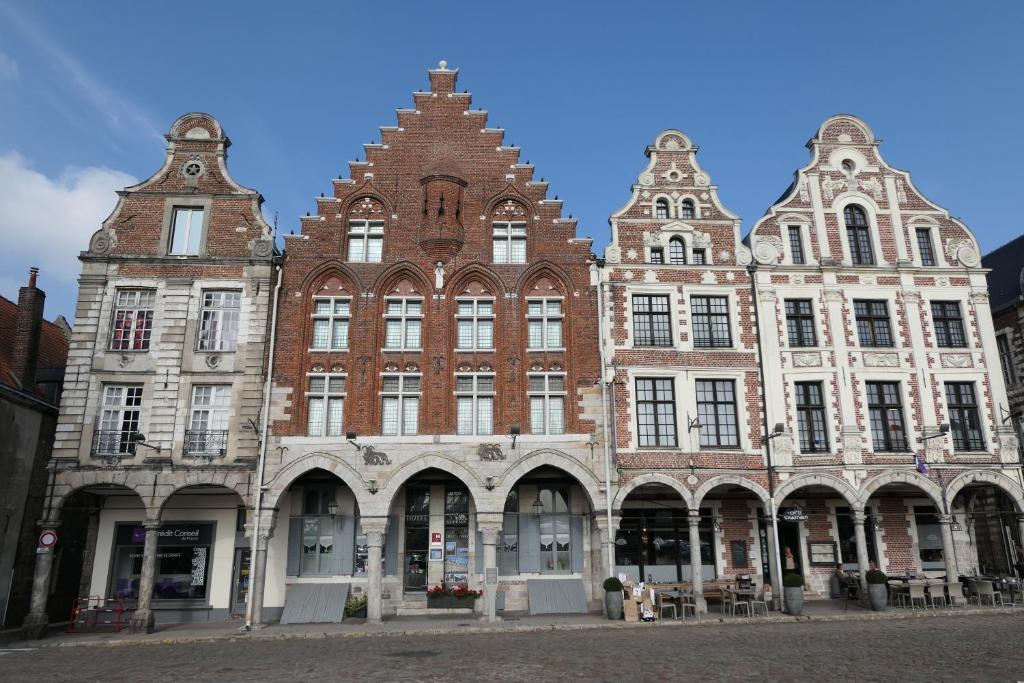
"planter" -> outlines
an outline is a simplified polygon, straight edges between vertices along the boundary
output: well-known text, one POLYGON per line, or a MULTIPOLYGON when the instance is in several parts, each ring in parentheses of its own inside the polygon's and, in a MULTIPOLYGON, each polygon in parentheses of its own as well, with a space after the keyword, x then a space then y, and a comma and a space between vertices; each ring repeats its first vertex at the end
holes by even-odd
POLYGON ((887 604, 887 588, 886 584, 868 584, 868 597, 871 608, 875 611, 885 611, 887 604))
POLYGON ((804 603, 804 592, 802 587, 784 587, 783 589, 786 612, 791 615, 798 616, 802 613, 804 603))
POLYGON ((842 589, 840 580, 838 576, 832 575, 830 578, 830 599, 838 599, 842 597, 842 589))
POLYGON ((605 593, 605 603, 606 613, 609 620, 621 620, 623 617, 623 594, 620 589, 619 591, 610 591, 605 593))
POLYGON ((428 595, 427 602, 427 607, 433 609, 474 609, 476 598, 460 598, 450 595, 434 597, 428 595))

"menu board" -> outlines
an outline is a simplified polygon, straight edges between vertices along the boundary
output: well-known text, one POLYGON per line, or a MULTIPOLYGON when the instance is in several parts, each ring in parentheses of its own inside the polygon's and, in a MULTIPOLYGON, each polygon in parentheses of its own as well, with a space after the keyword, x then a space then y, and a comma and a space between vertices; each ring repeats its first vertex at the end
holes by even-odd
POLYGON ((837 550, 836 543, 832 541, 808 541, 808 553, 811 566, 834 566, 837 562, 837 550))

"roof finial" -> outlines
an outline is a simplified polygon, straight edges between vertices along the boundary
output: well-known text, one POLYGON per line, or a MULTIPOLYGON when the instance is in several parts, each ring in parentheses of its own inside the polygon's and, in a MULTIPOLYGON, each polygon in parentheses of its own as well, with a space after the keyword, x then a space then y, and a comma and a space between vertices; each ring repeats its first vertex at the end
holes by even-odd
POLYGON ((447 66, 448 64, 446 60, 443 59, 439 61, 439 69, 443 71, 447 70, 447 66))

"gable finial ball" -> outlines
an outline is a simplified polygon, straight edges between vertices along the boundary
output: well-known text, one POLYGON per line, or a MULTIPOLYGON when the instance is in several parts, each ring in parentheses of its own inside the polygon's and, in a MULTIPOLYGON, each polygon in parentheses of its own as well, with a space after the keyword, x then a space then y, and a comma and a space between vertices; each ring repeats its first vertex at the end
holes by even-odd
POLYGON ((446 70, 447 68, 447 64, 448 64, 446 60, 443 59, 439 61, 439 69, 442 70, 446 70))

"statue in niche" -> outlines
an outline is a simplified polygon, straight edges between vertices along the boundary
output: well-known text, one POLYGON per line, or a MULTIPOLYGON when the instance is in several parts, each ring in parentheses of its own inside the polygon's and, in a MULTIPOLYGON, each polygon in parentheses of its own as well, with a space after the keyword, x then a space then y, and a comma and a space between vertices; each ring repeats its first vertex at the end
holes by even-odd
POLYGON ((439 260, 436 264, 434 273, 435 275, 435 289, 439 290, 443 289, 444 285, 445 271, 443 263, 439 260))

